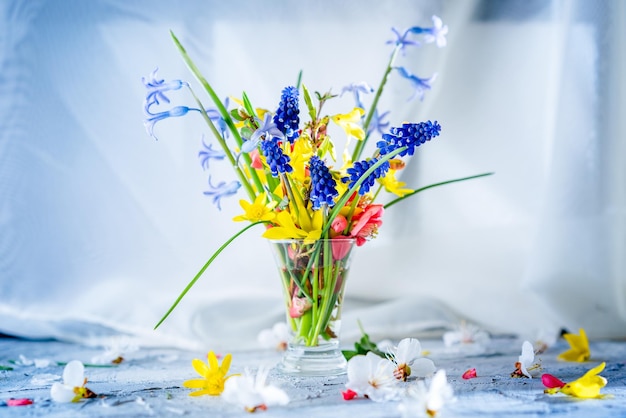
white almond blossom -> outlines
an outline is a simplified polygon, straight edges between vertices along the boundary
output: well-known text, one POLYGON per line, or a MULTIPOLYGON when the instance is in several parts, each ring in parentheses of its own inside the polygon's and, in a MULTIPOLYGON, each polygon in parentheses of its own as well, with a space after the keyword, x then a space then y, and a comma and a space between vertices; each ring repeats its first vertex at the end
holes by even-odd
POLYGON ((435 417, 447 402, 453 401, 453 391, 452 386, 448 383, 445 370, 442 369, 437 371, 430 381, 428 388, 424 380, 420 380, 410 386, 407 390, 406 396, 400 404, 398 409, 401 414, 402 418, 421 416, 435 417))
POLYGON ((408 376, 412 374, 417 377, 424 378, 432 375, 436 369, 433 361, 422 356, 422 351, 421 344, 418 339, 412 338, 406 338, 401 340, 398 346, 389 351, 389 359, 395 364, 394 376, 400 380, 406 381, 408 376))
POLYGON ((347 381, 346 388, 355 392, 361 396, 365 396, 374 401, 379 402, 392 400, 398 398, 398 382, 394 376, 394 371, 395 367, 394 363, 369 351, 366 355, 357 355, 348 360, 347 371, 348 383, 347 381))
POLYGON ((77 360, 73 360, 66 364, 63 373, 63 383, 57 382, 53 383, 51 390, 51 396, 54 401, 62 403, 77 402, 82 398, 88 398, 97 396, 92 391, 85 387, 87 380, 84 375, 84 367, 83 363, 77 360))
POLYGON ((258 341, 263 348, 268 348, 275 349, 279 351, 284 351, 287 347, 287 342, 289 339, 289 333, 287 325, 285 322, 278 322, 270 329, 265 329, 260 332, 257 338, 258 341))
POLYGON ((446 347, 458 349, 464 352, 475 352, 477 353, 484 352, 491 340, 489 334, 473 324, 469 324, 463 321, 455 330, 446 332, 443 335, 443 342, 446 347))
POLYGON ((276 386, 268 385, 266 381, 270 370, 266 368, 258 368, 256 375, 252 375, 248 370, 242 375, 236 375, 226 380, 223 392, 221 396, 225 401, 234 404, 244 407, 246 411, 253 412, 259 409, 264 410, 273 405, 284 405, 288 404, 290 399, 286 392, 276 386))
POLYGON ((115 336, 110 338, 105 346, 105 351, 101 354, 93 357, 91 361, 94 364, 98 364, 102 365, 107 364, 119 364, 125 359, 127 355, 136 351, 139 349, 137 345, 132 342, 128 337, 120 336, 115 336))
POLYGON ((522 348, 522 353, 518 358, 518 362, 515 363, 516 370, 510 374, 513 377, 524 377, 533 378, 532 371, 536 372, 540 368, 540 364, 533 364, 535 358, 533 345, 528 341, 524 341, 522 348))

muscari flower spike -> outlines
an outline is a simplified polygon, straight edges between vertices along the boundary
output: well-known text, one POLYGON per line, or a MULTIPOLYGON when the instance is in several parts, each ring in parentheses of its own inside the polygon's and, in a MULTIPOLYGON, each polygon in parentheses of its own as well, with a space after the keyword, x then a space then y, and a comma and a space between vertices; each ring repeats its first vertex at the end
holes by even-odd
POLYGON ((298 96, 299 92, 297 88, 290 86, 283 89, 280 103, 273 120, 276 125, 281 132, 284 133, 290 143, 293 143, 299 136, 299 113, 298 96))
MULTIPOLYGON (((373 158, 373 159, 355 162, 352 167, 347 169, 348 176, 344 177, 340 180, 344 183, 350 182, 348 187, 353 187, 359 179, 363 176, 365 172, 378 162, 378 158, 373 158)), ((390 166, 388 160, 382 164, 362 182, 359 188, 358 194, 363 195, 369 192, 370 188, 375 184, 376 179, 384 177, 390 166)))
POLYGON ((392 127, 389 134, 383 134, 383 141, 378 141, 377 146, 383 156, 399 148, 407 146, 407 149, 399 153, 400 156, 413 155, 416 147, 432 139, 440 134, 441 127, 436 120, 435 122, 405 123, 400 127, 392 127))
POLYGON ((266 161, 270 168, 273 177, 278 177, 279 173, 288 173, 294 171, 291 165, 289 156, 285 155, 275 139, 271 139, 267 139, 261 142, 261 150, 266 159, 266 161))
POLYGON ((325 203, 329 208, 333 207, 335 203, 333 199, 338 196, 338 192, 336 188, 336 182, 333 178, 329 170, 323 162, 318 156, 314 155, 310 160, 311 190, 310 197, 312 204, 312 210, 319 210, 325 203))

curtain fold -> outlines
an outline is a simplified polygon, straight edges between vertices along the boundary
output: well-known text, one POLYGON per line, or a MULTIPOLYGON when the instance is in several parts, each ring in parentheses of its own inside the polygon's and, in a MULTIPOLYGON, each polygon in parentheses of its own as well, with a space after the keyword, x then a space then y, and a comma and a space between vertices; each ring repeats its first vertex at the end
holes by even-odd
MULTIPOLYGON (((407 51, 400 62, 422 77, 438 72, 438 79, 423 101, 407 101, 411 93, 400 78, 391 79, 381 103, 393 126, 406 121, 439 120, 443 135, 419 149, 401 177, 409 188, 490 171, 495 175, 429 190, 389 209, 378 237, 358 250, 347 287, 348 298, 343 327, 346 338, 358 338, 357 320, 367 318, 376 336, 397 338, 451 328, 465 318, 492 331, 536 336, 539 332, 585 327, 590 337, 626 337, 626 174, 623 166, 625 122, 620 113, 626 99, 624 78, 626 11, 623 2, 457 0, 337 1, 331 9, 317 2, 187 1, 176 5, 163 1, 9 0, 0 6, 0 332, 30 338, 52 338, 97 344, 120 332, 136 338, 141 344, 186 346, 255 346, 257 332, 281 319, 279 283, 268 246, 254 229, 227 249, 158 331, 153 326, 214 250, 241 227, 230 219, 239 212, 238 197, 223 202, 220 212, 204 194, 211 174, 213 183, 235 179, 228 164, 214 164, 205 172, 197 157, 203 141, 214 142, 198 117, 172 118, 155 126, 158 142, 148 136, 142 124, 143 78, 158 67, 160 78, 192 80, 168 34, 173 30, 223 99, 246 91, 255 106, 271 108, 278 102, 281 88, 294 83, 301 69, 308 89, 339 93, 345 84, 364 81, 374 86, 380 79, 389 51, 390 27, 428 26, 432 15, 439 15, 450 28, 446 49, 427 44, 407 51)), ((191 96, 182 91, 170 93, 171 105, 191 105, 191 96)), ((349 96, 329 104, 329 112, 344 110, 349 96)))

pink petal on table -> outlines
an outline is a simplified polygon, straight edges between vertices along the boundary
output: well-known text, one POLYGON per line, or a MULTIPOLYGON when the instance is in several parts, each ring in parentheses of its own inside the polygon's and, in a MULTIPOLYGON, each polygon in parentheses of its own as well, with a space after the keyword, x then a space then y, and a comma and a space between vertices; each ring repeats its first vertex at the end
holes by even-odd
POLYGON ((478 377, 477 376, 477 373, 475 368, 471 368, 464 372, 462 376, 463 379, 467 380, 478 377))
POLYGON ((27 398, 17 399, 11 398, 6 401, 7 406, 13 407, 14 406, 24 406, 33 404, 32 400, 27 398))
POLYGON ((541 376, 542 382, 547 388, 561 388, 566 385, 565 384, 565 383, 556 377, 550 374, 544 374, 541 376))

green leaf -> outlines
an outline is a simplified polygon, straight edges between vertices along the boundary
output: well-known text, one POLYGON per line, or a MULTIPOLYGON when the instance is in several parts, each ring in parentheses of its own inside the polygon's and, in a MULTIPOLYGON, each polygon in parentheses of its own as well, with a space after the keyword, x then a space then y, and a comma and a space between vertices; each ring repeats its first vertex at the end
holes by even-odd
POLYGON ((304 100, 307 106, 311 120, 314 121, 316 120, 316 110, 312 102, 312 100, 309 92, 305 85, 303 83, 302 87, 304 100))
POLYGON ((246 112, 251 116, 254 117, 256 114, 252 105, 245 91, 242 94, 242 98, 246 112))
POLYGON ((196 275, 187 285, 166 313, 155 326, 154 329, 157 329, 176 307, 182 299, 210 265, 229 244, 246 231, 256 225, 264 223, 263 221, 259 221, 251 224, 247 226, 235 234, 231 237, 213 254, 196 275))
POLYGON ((383 358, 386 358, 386 354, 380 351, 375 343, 371 341, 369 336, 364 330, 359 320, 358 324, 362 334, 362 336, 360 340, 354 344, 355 350, 342 350, 344 357, 348 360, 356 355, 364 355, 371 352, 383 358))
POLYGON ((494 172, 487 172, 489 173, 484 173, 467 177, 459 178, 433 184, 417 189, 410 193, 398 198, 391 201, 384 205, 384 210, 395 204, 407 198, 425 190, 436 187, 457 182, 459 182, 478 178, 488 176, 495 174, 494 172))
POLYGON ((13 370, 13 368, 8 366, 4 366, 0 365, 0 371, 9 371, 13 370))

